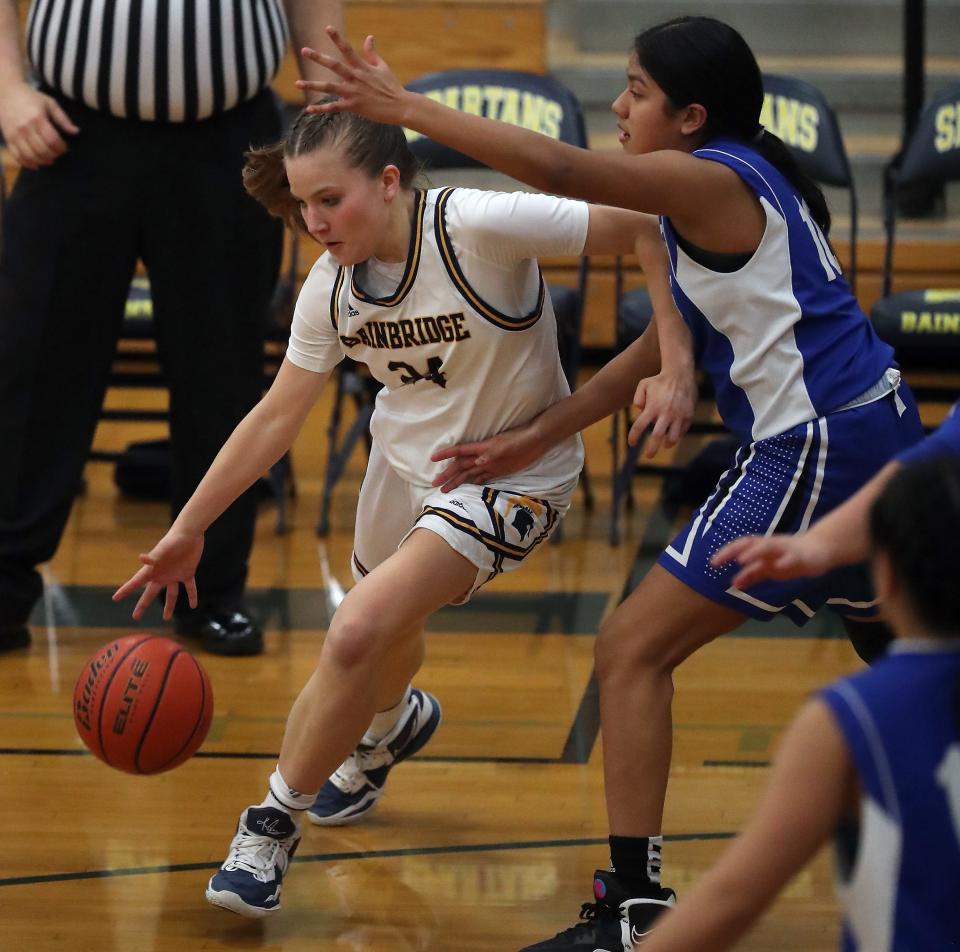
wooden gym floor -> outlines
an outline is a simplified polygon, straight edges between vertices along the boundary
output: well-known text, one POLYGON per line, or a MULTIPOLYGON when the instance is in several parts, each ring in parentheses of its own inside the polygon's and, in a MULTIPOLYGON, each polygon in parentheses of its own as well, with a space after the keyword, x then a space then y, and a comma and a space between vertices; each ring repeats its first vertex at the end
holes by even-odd
MULTIPOLYGON (((588 514, 579 494, 560 544, 544 546, 524 569, 499 580, 468 606, 441 612, 430 627, 427 662, 416 682, 441 697, 445 720, 429 748, 393 773, 386 799, 365 824, 339 830, 308 827, 284 889, 284 911, 267 923, 249 922, 205 904, 204 883, 225 855, 240 809, 262 797, 291 701, 309 674, 339 592, 348 585, 353 509, 364 456, 359 451, 334 501, 332 534, 322 543, 313 534, 324 455, 327 402, 322 401, 294 450, 298 494, 288 535, 275 535, 273 504, 263 505, 251 573, 252 602, 265 621, 267 650, 262 657, 232 660, 199 653, 214 682, 216 706, 211 735, 196 758, 167 775, 134 778, 114 771, 85 753, 72 725, 71 692, 77 673, 95 647, 135 627, 108 596, 165 528, 165 506, 119 499, 107 465, 91 464, 61 549, 47 570, 47 590, 29 650, 0 656, 0 769, 8 834, 0 860, 0 948, 5 952, 72 950, 324 950, 510 952, 571 925, 590 890, 592 870, 607 861, 597 706, 591 675, 592 637, 601 619, 651 561, 682 515, 661 505, 657 478, 637 479, 637 508, 626 518, 624 543, 609 547, 609 455, 607 423, 588 433, 588 458, 598 501, 588 514)), ((747 628, 710 646, 684 666, 677 678, 675 754, 666 815, 665 881, 682 892, 718 855, 754 805, 781 731, 808 691, 857 664, 834 622, 825 616, 801 631, 788 623, 747 628)), ((788 890, 743 949, 818 952, 837 947, 829 859, 822 855, 788 890)), ((105 449, 152 435, 151 424, 102 424, 96 445, 105 449)), ((115 392, 110 400, 126 405, 149 395, 115 392)), ((140 630, 165 630, 156 616, 140 630)))

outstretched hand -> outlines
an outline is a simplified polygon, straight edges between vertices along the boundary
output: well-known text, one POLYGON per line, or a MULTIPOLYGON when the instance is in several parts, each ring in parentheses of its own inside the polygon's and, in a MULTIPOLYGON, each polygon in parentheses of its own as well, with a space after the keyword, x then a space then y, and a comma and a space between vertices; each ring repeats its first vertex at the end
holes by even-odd
POLYGON ((203 550, 204 537, 174 533, 171 529, 151 552, 138 556, 144 565, 113 594, 112 599, 116 603, 143 586, 143 591, 132 613, 134 619, 139 620, 146 609, 165 587, 166 591, 162 618, 168 621, 172 619, 181 582, 185 587, 190 607, 196 609, 198 602, 195 572, 203 550))
POLYGON ((658 375, 641 380, 635 393, 634 404, 640 412, 629 430, 628 439, 629 445, 636 445, 645 431, 651 428, 644 451, 645 457, 653 457, 662 446, 671 447, 676 445, 689 428, 695 409, 698 393, 695 377, 692 371, 686 372, 670 373, 662 371, 658 375))
POLYGON ((832 567, 827 557, 824 547, 806 533, 795 535, 746 536, 724 545, 712 558, 711 563, 718 567, 733 561, 739 562, 740 570, 732 579, 732 585, 743 590, 763 580, 783 580, 822 575, 832 567))
POLYGON ((304 91, 328 94, 339 97, 335 102, 315 104, 305 107, 308 112, 319 113, 350 111, 375 121, 393 124, 402 124, 401 99, 406 92, 387 64, 375 50, 373 35, 368 35, 364 40, 361 55, 335 28, 327 26, 326 32, 339 53, 339 57, 328 55, 308 47, 301 49, 301 55, 326 68, 336 76, 336 80, 297 80, 296 85, 304 91))
POLYGON ((449 492, 464 483, 484 484, 495 478, 514 473, 527 467, 541 457, 547 449, 532 423, 506 431, 486 440, 474 443, 460 444, 435 452, 431 457, 433 462, 451 461, 433 481, 431 485, 440 487, 442 492, 449 492))

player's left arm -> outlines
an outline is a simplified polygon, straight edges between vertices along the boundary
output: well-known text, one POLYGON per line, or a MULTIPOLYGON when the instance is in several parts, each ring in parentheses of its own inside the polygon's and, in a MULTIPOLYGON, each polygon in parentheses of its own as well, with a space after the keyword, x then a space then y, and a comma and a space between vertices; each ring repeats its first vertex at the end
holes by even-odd
POLYGON ((792 876, 802 868, 833 833, 855 787, 855 775, 842 735, 826 704, 819 698, 808 703, 793 721, 784 738, 765 791, 756 811, 737 839, 673 911, 667 912, 643 947, 645 952, 721 952, 732 947, 752 926, 792 876))

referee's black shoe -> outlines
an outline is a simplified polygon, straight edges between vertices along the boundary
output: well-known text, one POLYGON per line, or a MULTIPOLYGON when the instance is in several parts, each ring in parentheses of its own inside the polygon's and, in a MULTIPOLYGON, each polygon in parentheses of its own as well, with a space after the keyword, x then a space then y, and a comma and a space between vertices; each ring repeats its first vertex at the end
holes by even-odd
POLYGON ((257 624, 245 611, 212 612, 194 611, 178 616, 176 620, 176 632, 187 637, 198 638, 204 650, 216 654, 230 656, 249 656, 261 654, 264 648, 262 631, 257 624))
POLYGON ((606 870, 597 870, 594 875, 594 903, 584 903, 581 909, 579 923, 547 940, 524 948, 519 952, 627 952, 642 943, 651 930, 657 918, 668 908, 675 904, 675 893, 670 889, 655 887, 656 895, 648 897, 631 896, 614 874, 606 870))

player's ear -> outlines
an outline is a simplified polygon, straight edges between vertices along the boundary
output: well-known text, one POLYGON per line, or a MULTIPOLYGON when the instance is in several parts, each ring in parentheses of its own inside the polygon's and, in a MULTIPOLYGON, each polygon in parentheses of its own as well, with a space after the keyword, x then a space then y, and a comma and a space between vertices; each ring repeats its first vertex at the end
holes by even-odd
POLYGON ((681 109, 681 131, 687 135, 695 135, 702 132, 705 129, 708 117, 707 110, 704 106, 698 103, 692 103, 681 109))
POLYGON ((875 593, 882 606, 891 606, 901 597, 902 587, 897 577, 888 554, 882 550, 874 551, 871 561, 871 572, 875 593))
POLYGON ((400 183, 401 179, 400 172, 397 166, 393 165, 387 165, 381 174, 381 183, 383 191, 384 200, 387 202, 392 201, 400 191, 400 183))

